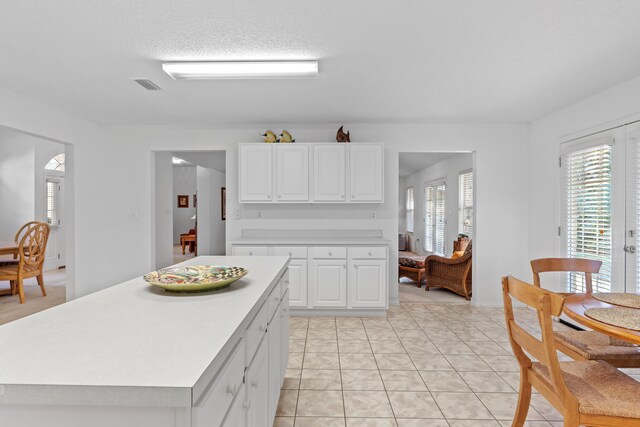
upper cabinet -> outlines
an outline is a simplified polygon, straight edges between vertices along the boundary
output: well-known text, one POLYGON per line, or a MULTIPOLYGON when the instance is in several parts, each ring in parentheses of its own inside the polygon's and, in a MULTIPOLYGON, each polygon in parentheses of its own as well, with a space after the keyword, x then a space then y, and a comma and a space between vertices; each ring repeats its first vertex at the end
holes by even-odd
POLYGON ((309 149, 308 145, 302 144, 278 144, 276 147, 276 184, 277 197, 276 201, 281 202, 289 202, 294 201, 299 202, 309 201, 309 149))
POLYGON ((346 144, 313 144, 313 200, 320 202, 344 202, 346 198, 346 144))
POLYGON ((239 144, 239 203, 382 203, 384 192, 384 146, 379 143, 358 144, 318 143, 272 144, 239 144))
POLYGON ((378 144, 355 144, 349 146, 349 172, 350 176, 349 183, 350 188, 349 195, 350 202, 383 202, 383 157, 382 146, 378 144))
POLYGON ((241 144, 239 150, 239 174, 240 202, 271 202, 273 199, 273 173, 272 146, 267 144, 241 144))

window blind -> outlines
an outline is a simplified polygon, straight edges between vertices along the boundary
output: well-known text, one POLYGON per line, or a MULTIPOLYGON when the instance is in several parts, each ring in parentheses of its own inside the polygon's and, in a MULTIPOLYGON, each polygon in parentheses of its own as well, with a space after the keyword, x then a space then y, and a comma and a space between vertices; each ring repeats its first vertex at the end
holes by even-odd
POLYGON ((406 209, 406 224, 407 231, 412 232, 414 231, 414 188, 412 187, 407 188, 406 209))
POLYGON ((435 221, 436 225, 434 251, 440 255, 444 255, 444 247, 445 227, 446 223, 445 216, 445 183, 436 186, 435 215, 435 221))
POLYGON ((54 226, 58 226, 58 214, 57 187, 58 183, 55 181, 46 180, 46 207, 47 221, 49 225, 54 226))
POLYGON ((434 209, 435 205, 434 200, 434 186, 427 186, 425 189, 425 231, 424 248, 426 251, 433 252, 434 250, 434 232, 435 220, 434 209))
MULTIPOLYGON (((611 290, 612 247, 611 172, 612 161, 610 144, 605 144, 574 151, 565 154, 563 159, 565 196, 565 223, 566 251, 568 257, 596 259, 603 262, 600 273, 593 277, 593 292, 607 292, 611 290)), ((570 272, 567 276, 567 291, 572 292, 585 292, 584 275, 570 272)))
POLYGON ((473 171, 459 174, 459 193, 458 232, 465 234, 472 238, 473 230, 472 217, 473 219, 473 171))

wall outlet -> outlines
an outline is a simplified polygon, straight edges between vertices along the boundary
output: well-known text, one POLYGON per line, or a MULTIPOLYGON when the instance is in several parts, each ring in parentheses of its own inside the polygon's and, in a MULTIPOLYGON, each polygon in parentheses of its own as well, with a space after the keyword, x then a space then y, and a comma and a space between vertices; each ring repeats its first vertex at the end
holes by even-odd
POLYGON ((376 219, 376 212, 374 211, 371 212, 371 217, 372 219, 376 219))
POLYGON ((261 211, 257 211, 257 214, 258 218, 262 218, 262 213, 261 211))

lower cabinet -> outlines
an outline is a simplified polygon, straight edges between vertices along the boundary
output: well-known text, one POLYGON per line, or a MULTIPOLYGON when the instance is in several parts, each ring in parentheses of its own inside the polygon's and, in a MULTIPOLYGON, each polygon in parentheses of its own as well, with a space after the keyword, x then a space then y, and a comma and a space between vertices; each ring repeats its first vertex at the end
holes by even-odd
POLYGON ((289 270, 289 303, 291 307, 307 307, 308 303, 307 295, 308 281, 308 260, 299 260, 295 259, 290 262, 288 270, 289 270))
POLYGON ((281 315, 281 353, 282 357, 281 366, 281 378, 284 380, 285 375, 288 363, 289 349, 289 320, 289 291, 287 291, 282 299, 280 315, 281 315))
POLYGON ((281 325, 280 308, 274 314, 269 324, 267 333, 268 345, 268 368, 269 384, 268 388, 269 400, 269 420, 274 420, 280 395, 280 391, 283 379, 282 374, 282 344, 283 338, 281 335, 281 325))
POLYGON ((385 308, 387 299, 386 292, 387 270, 385 260, 349 260, 349 266, 348 279, 350 299, 350 305, 355 308, 385 308))
POLYGON ((247 427, 247 410, 248 404, 244 397, 246 393, 245 386, 244 384, 240 389, 221 426, 224 427, 247 427))
POLYGON ((312 296, 311 307, 347 308, 346 265, 346 260, 314 260, 311 261, 312 269, 310 277, 312 289, 312 296))
POLYGON ((245 381, 245 385, 247 389, 247 426, 256 427, 271 427, 269 390, 268 351, 268 341, 265 336, 258 349, 252 362, 246 372, 245 381))

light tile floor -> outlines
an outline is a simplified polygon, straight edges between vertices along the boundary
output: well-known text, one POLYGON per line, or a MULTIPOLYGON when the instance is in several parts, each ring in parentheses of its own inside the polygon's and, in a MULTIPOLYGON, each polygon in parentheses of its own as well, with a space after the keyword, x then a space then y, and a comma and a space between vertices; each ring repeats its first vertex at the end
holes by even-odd
MULTIPOLYGON (((381 427, 392 426, 407 427, 510 426, 515 409, 519 377, 518 365, 510 349, 502 309, 473 307, 467 304, 421 303, 404 303, 389 309, 386 318, 359 318, 291 317, 290 322, 290 359, 280 399, 275 426, 303 427, 362 426, 381 427)), ((562 426, 562 417, 541 395, 534 394, 528 416, 528 426, 562 426)), ((534 333, 538 330, 534 311, 516 308, 518 320, 534 333)), ((640 370, 626 370, 640 380, 640 370)), ((558 323, 558 330, 567 327, 558 323)))

